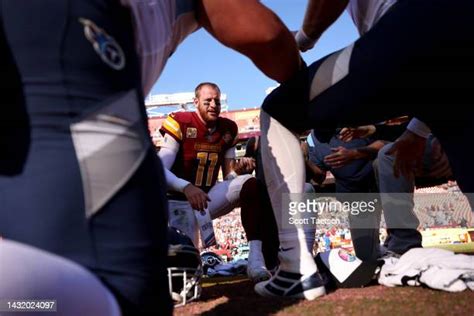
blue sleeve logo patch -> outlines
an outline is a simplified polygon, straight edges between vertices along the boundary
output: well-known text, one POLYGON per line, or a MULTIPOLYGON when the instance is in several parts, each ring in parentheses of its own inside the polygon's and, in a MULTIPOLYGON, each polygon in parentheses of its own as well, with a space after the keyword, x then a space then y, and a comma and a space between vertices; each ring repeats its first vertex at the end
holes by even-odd
POLYGON ((103 29, 99 27, 93 22, 87 19, 81 18, 80 17, 79 21, 84 27, 84 34, 88 41, 92 44, 95 51, 100 57, 102 61, 115 70, 122 70, 125 66, 126 61, 125 59, 125 55, 120 45, 116 42, 114 38, 107 34, 103 29))

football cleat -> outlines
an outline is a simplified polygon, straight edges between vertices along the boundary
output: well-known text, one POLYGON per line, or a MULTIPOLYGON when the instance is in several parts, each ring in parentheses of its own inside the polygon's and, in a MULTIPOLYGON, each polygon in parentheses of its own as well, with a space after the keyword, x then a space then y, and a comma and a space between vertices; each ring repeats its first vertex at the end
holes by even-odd
POLYGON ((276 297, 299 298, 310 300, 314 300, 316 298, 326 294, 325 286, 328 280, 324 275, 317 272, 307 276, 303 276, 302 274, 298 273, 289 272, 278 269, 275 275, 270 280, 256 284, 255 287, 255 291, 260 295, 264 297, 276 297))

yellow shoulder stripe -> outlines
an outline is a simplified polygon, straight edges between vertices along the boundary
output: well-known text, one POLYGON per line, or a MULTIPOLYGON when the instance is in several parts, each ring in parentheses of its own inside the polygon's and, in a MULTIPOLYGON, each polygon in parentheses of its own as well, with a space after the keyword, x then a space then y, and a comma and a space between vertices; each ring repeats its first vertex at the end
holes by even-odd
POLYGON ((170 116, 169 115, 163 123, 163 127, 168 131, 174 135, 174 136, 180 140, 182 140, 182 132, 179 123, 170 116))

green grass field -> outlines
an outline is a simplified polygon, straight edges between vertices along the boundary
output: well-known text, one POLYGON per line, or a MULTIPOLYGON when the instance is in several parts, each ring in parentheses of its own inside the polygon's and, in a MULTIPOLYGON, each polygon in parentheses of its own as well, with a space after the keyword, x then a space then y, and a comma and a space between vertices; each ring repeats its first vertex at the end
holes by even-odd
POLYGON ((254 294, 252 283, 244 277, 231 277, 229 278, 211 278, 203 281, 203 291, 200 301, 191 303, 175 310, 175 315, 296 315, 382 315, 386 316, 393 315, 454 315, 467 316, 474 315, 474 292, 467 290, 460 293, 449 293, 418 287, 404 287, 390 288, 378 285, 357 289, 339 289, 313 301, 272 299, 262 298, 254 294))

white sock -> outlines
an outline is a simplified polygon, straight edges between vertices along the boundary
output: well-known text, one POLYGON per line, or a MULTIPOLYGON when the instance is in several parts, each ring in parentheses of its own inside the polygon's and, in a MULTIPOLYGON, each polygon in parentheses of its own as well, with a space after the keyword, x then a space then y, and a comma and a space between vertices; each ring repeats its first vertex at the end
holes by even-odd
MULTIPOLYGON (((270 199, 273 209, 279 232, 283 229, 288 229, 288 225, 285 226, 283 222, 284 218, 288 218, 288 205, 283 205, 283 195, 291 193, 304 193, 305 177, 305 165, 299 139, 298 137, 276 120, 269 116, 265 111, 261 111, 261 127, 262 131, 261 142, 261 151, 265 178, 270 199)), ((296 227, 290 227, 295 232, 296 227)))
MULTIPOLYGON (((312 244, 314 241, 314 229, 312 236, 309 231, 305 234, 304 228, 298 228, 294 225, 285 225, 284 221, 288 219, 288 206, 284 206, 282 200, 283 194, 294 193, 303 193, 305 181, 305 166, 299 138, 279 122, 268 115, 265 111, 261 111, 261 115, 262 145, 261 149, 265 177, 266 182, 275 217, 278 227, 281 251, 279 252, 280 266, 282 270, 298 273, 305 275, 311 274, 317 271, 312 254, 312 244), (310 248, 307 244, 311 244, 310 248)), ((300 214, 300 217, 312 216, 310 213, 300 214)))
MULTIPOLYGON (((317 271, 317 267, 313 259, 312 252, 308 249, 313 246, 308 242, 310 240, 309 235, 307 239, 304 229, 298 229, 296 234, 289 234, 287 233, 279 234, 280 242, 280 247, 281 249, 279 253, 280 264, 280 268, 285 271, 303 274, 304 275, 310 275, 317 271)), ((312 239, 314 242, 314 234, 312 239)))
POLYGON ((262 241, 260 240, 252 240, 250 241, 249 242, 249 255, 248 260, 250 264, 256 264, 265 266, 265 263, 262 251, 262 241))

